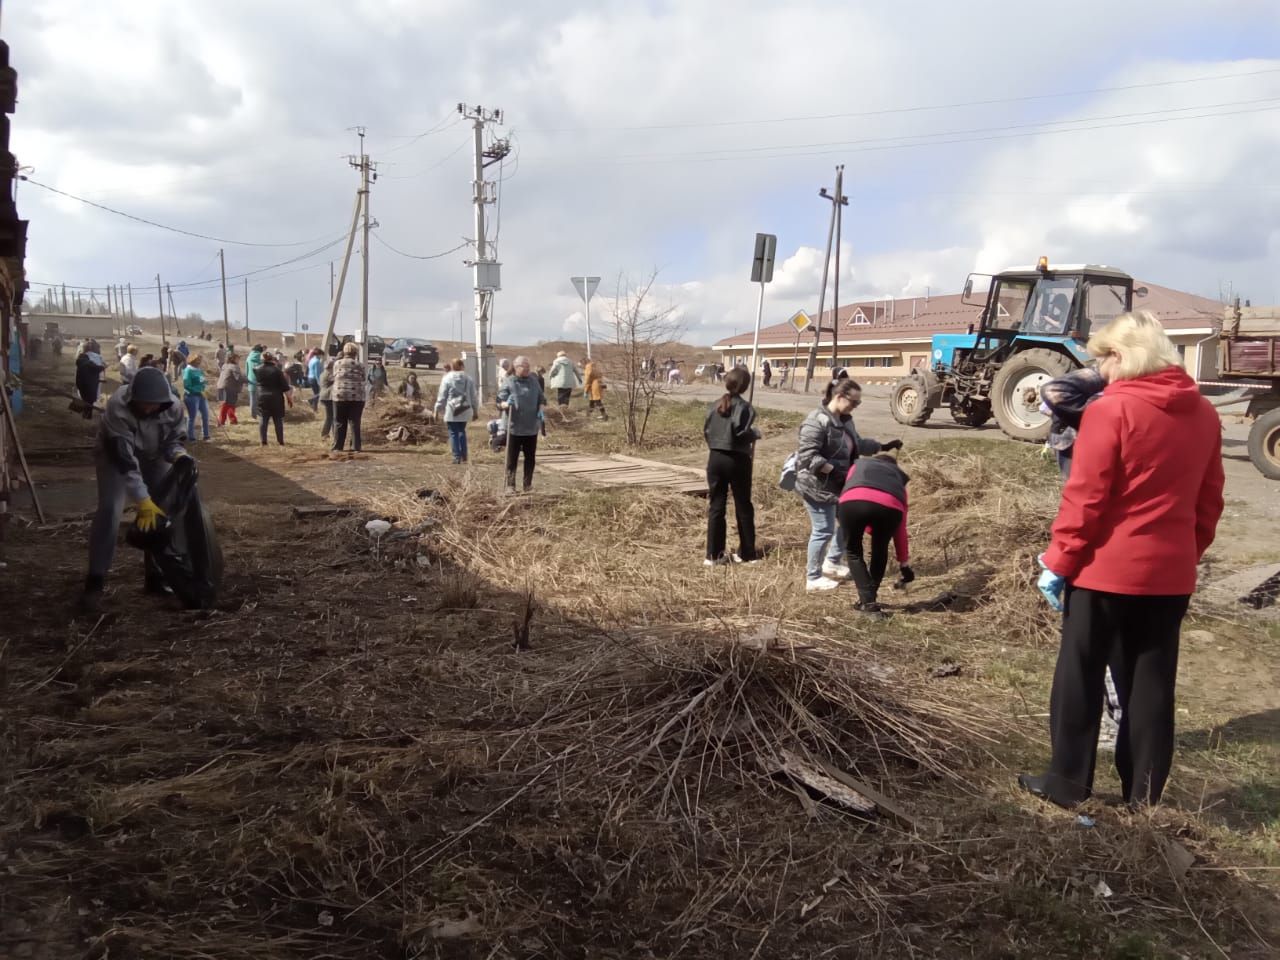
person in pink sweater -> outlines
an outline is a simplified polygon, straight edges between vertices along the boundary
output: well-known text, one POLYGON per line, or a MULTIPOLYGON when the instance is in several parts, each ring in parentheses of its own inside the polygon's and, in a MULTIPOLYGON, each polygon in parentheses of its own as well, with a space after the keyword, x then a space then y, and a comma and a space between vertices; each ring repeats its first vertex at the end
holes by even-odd
POLYGON ((893 540, 903 585, 914 581, 914 574, 909 564, 909 547, 907 529, 907 485, 909 478, 890 453, 879 453, 874 455, 859 457, 852 464, 839 500, 837 515, 847 546, 848 565, 859 595, 858 611, 873 617, 885 616, 876 599, 888 564, 888 545, 893 540), (864 558, 863 539, 868 532, 871 537, 870 566, 864 558))

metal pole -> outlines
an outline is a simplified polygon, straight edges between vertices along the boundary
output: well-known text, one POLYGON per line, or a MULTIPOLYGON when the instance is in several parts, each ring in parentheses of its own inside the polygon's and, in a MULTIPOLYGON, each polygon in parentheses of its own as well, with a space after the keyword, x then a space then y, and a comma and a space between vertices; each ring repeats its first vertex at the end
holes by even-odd
POLYGON ((828 270, 831 254, 831 248, 834 235, 836 214, 835 205, 833 206, 830 223, 822 276, 822 281, 814 343, 810 349, 805 381, 805 392, 808 393, 817 359, 817 353, 820 341, 827 284, 828 280, 828 270))
POLYGON ((765 284, 762 280, 760 284, 760 291, 757 316, 755 327, 752 351, 751 373, 752 375, 749 392, 749 403, 753 402, 754 396, 754 390, 757 374, 759 347, 759 338, 762 319, 765 290, 765 284))
POLYGON ((156 278, 158 304, 160 313, 159 317, 161 330, 162 341, 162 345, 167 342, 164 321, 164 304, 160 277, 157 273, 156 278))
POLYGON ((794 393, 796 374, 796 369, 798 366, 798 348, 800 336, 800 330, 797 329, 796 334, 793 357, 793 361, 789 373, 790 374, 788 385, 789 391, 794 393))
POLYGON ((843 163, 837 169, 835 196, 833 203, 835 215, 835 274, 833 288, 833 317, 832 358, 831 365, 833 370, 838 366, 839 316, 840 253, 843 199, 842 189, 843 163))
POLYGON ((488 356, 486 322, 487 306, 485 292, 479 289, 479 264, 486 259, 483 165, 483 115, 478 110, 473 122, 474 144, 474 169, 473 188, 476 265, 473 270, 476 276, 475 303, 477 367, 477 392, 482 401, 487 399, 487 370, 488 356))
POLYGON ((251 337, 249 327, 249 308, 248 285, 247 277, 244 281, 244 305, 246 345, 250 345, 251 337))
POLYGON ((367 363, 370 357, 368 342, 369 272, 369 250, 370 228, 369 214, 370 194, 369 183, 370 165, 369 160, 362 150, 361 165, 362 165, 363 225, 362 254, 362 300, 361 325, 361 343, 362 359, 367 363))
POLYGON ((587 288, 587 282, 584 274, 583 287, 586 329, 586 337, 587 359, 591 360, 591 339, 590 316, 590 293, 587 288))
MULTIPOLYGON (((322 352, 328 355, 329 345, 333 337, 334 328, 351 256, 362 206, 363 197, 358 192, 347 242, 335 292, 331 305, 331 312, 325 336, 321 345, 322 352)), ((247 315, 247 299, 246 301, 246 317, 247 315)))
POLYGON ((231 348, 231 340, 229 330, 229 315, 226 285, 225 264, 224 253, 222 249, 219 250, 222 296, 224 315, 224 345, 229 351, 231 348))

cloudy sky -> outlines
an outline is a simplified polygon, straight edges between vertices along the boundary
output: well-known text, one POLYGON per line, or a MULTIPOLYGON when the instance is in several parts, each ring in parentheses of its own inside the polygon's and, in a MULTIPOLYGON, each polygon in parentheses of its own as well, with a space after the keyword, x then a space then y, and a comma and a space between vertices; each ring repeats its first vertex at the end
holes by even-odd
MULTIPOLYGON (((477 0, 9 0, 0 25, 20 81, 11 145, 32 181, 216 241, 144 226, 23 182, 18 191, 19 212, 30 219, 27 274, 34 283, 132 283, 136 309, 156 314, 154 276, 173 284, 176 309, 221 319, 216 250, 225 246, 228 276, 246 275, 253 326, 293 327, 294 303, 314 331, 327 320, 330 259, 339 258, 359 176, 346 162, 361 124, 380 175, 372 193, 371 330, 441 338, 473 331, 466 249, 422 261, 472 239, 470 130, 453 109, 459 101, 503 109, 513 152, 502 167, 500 220, 489 227, 504 267, 494 340, 508 342, 582 335, 581 305, 567 279, 581 272, 605 277, 592 321, 605 317, 617 278, 658 271, 660 299, 680 311, 690 342, 707 343, 752 325, 757 300, 748 269, 755 231, 778 234, 779 269, 768 292, 767 323, 816 306, 829 207, 816 193, 845 164, 841 299, 958 291, 966 273, 1035 260, 1107 262, 1148 280, 1213 297, 1232 290, 1260 302, 1280 302, 1280 5, 1273 0, 1078 0, 1073 4, 876 0, 632 0, 484 2, 477 0)), ((358 324, 358 272, 353 272, 338 323, 343 333, 358 324)), ((231 320, 243 321, 244 286, 231 281, 231 320)))

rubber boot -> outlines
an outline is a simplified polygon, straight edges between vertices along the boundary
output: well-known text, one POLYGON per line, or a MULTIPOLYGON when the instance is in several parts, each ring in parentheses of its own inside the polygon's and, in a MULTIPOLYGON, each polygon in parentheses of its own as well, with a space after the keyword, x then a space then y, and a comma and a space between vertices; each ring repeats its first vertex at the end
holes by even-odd
POLYGON ((77 605, 78 612, 88 616, 97 616, 101 611, 103 600, 103 592, 105 584, 105 578, 101 576, 87 575, 84 588, 77 605))

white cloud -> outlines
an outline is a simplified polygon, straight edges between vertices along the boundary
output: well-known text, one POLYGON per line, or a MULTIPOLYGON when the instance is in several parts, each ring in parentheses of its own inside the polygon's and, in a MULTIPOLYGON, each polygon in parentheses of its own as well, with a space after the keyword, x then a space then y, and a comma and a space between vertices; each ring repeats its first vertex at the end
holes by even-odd
MULTIPOLYGON (((964 5, 935 3, 925 15, 899 5, 807 0, 791 4, 689 0, 678 5, 533 1, 519 5, 367 0, 345 5, 286 1, 180 5, 154 0, 106 6, 86 0, 47 0, 6 10, 5 25, 23 96, 13 122, 14 149, 39 180, 156 220, 221 238, 281 241, 339 235, 348 220, 357 175, 346 165, 355 123, 368 126, 370 151, 382 165, 371 203, 383 239, 410 254, 440 253, 471 234, 469 129, 448 116, 457 99, 504 108, 519 154, 505 169, 498 250, 504 264, 495 335, 505 342, 583 333, 581 307, 566 279, 585 270, 605 277, 591 314, 603 324, 617 275, 659 268, 659 297, 677 307, 692 339, 706 343, 754 324, 757 292, 746 278, 752 233, 772 229, 783 252, 767 294, 766 323, 817 305, 828 208, 813 195, 840 161, 854 202, 842 250, 841 299, 957 291, 969 269, 991 269, 1035 259, 1111 261, 1151 280, 1211 294, 1223 278, 1260 300, 1276 299, 1274 263, 1280 252, 1280 185, 1272 171, 1280 143, 1280 102, 1204 109, 1268 111, 1058 134, 1022 129, 970 135, 971 143, 889 150, 867 139, 1136 113, 1280 96, 1280 72, 1227 81, 1167 82, 1277 68, 1280 61, 1243 58, 1212 37, 1234 32, 1267 51, 1280 42, 1280 12, 1253 0, 1210 9, 1193 2, 1078 3, 1072 21, 1107 27, 1050 31, 1051 42, 991 46, 990 24, 1026 17, 1023 3, 975 19, 964 5), (729 121, 829 115, 1156 82, 1115 93, 796 122, 725 125, 729 121), (832 36, 840 42, 828 58, 817 55, 832 36), (441 131, 411 140, 443 119, 441 131)), ((35 280, 93 284, 205 279, 219 243, 158 232, 22 186, 19 209, 31 219, 29 273, 35 280)), ((372 246, 372 323, 383 332, 445 337, 472 308, 465 250, 431 261, 406 259, 372 246)), ((328 260, 338 249, 314 258, 314 267, 250 285, 254 321, 290 327, 295 297, 314 328, 327 316, 328 260)), ((289 259, 309 247, 226 247, 229 274, 289 259)), ((221 315, 218 291, 178 288, 178 308, 221 315)), ((340 324, 355 323, 358 270, 349 281, 340 324)))

